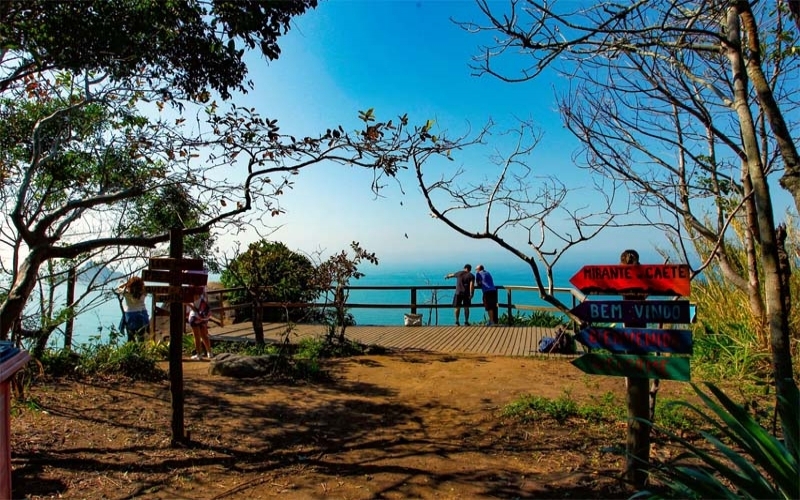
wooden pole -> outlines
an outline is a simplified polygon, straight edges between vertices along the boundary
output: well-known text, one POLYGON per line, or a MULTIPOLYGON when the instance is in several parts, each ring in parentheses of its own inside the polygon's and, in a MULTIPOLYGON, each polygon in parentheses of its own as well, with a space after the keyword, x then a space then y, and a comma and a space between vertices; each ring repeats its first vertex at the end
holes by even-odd
MULTIPOLYGON (((649 409, 650 392, 649 379, 645 377, 626 377, 626 399, 628 414, 628 422, 626 446, 627 457, 625 475, 627 481, 638 489, 644 487, 649 467, 650 439, 650 426, 644 422, 649 419, 650 414, 649 409)), ((626 265, 639 265, 639 254, 634 250, 626 250, 621 254, 620 263, 626 265)), ((622 295, 623 300, 641 300, 646 297, 638 293, 638 295, 622 295)), ((646 327, 646 323, 634 322, 626 322, 625 327, 646 327)))
MULTIPOLYGON (((75 299, 76 273, 76 269, 72 267, 68 270, 66 298, 67 307, 72 307, 75 299)), ((74 315, 70 314, 68 317, 65 328, 64 339, 64 348, 67 350, 71 350, 74 327, 74 315)))
MULTIPOLYGON (((189 439, 184 430, 184 392, 182 362, 183 332, 185 320, 183 303, 179 301, 179 297, 171 297, 169 308, 170 312, 169 331, 170 338, 169 351, 169 368, 172 411, 172 447, 187 445, 189 439)), ((169 256, 174 259, 181 259, 183 255, 183 233, 181 228, 172 228, 170 232, 170 247, 169 256)))

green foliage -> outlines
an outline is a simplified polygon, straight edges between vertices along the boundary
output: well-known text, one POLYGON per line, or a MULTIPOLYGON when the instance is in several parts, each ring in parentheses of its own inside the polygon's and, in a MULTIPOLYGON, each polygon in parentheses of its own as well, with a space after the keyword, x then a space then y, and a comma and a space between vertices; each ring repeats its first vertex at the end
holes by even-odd
POLYGON ((228 99, 232 90, 245 90, 247 69, 243 59, 246 48, 258 48, 265 57, 275 60, 281 54, 277 39, 291 27, 291 18, 317 6, 317 0, 294 0, 278 2, 264 2, 260 0, 240 0, 233 2, 226 0, 168 2, 151 0, 90 0, 78 2, 53 2, 49 0, 6 0, 4 8, 0 10, 0 37, 3 48, 36 55, 22 58, 34 67, 21 73, 58 68, 81 71, 106 70, 117 79, 138 78, 152 79, 166 80, 165 94, 180 93, 194 95, 203 93, 207 86, 217 90, 224 99, 228 99))
MULTIPOLYGON (((764 379, 772 376, 771 355, 771 345, 768 330, 752 312, 747 294, 725 278, 717 261, 712 260, 701 276, 693 281, 691 299, 697 305, 698 320, 693 329, 694 347, 693 372, 703 378, 720 380, 733 378, 737 379, 758 377, 764 379)), ((735 240, 726 242, 726 254, 737 274, 746 278, 747 263, 746 255, 742 245, 735 240)), ((800 245, 800 235, 795 218, 787 215, 787 248, 790 253, 800 245)), ((791 270, 789 285, 792 298, 800 296, 800 275, 797 271, 799 259, 789 254, 789 263, 791 270)), ((800 307, 793 306, 790 311, 789 322, 789 332, 796 332, 800 327, 800 307)), ((702 254, 717 251, 715 247, 704 248, 698 240, 702 254)), ((798 362, 798 352, 793 352, 794 361, 798 362)))
POLYGON ((501 414, 504 417, 517 419, 523 422, 533 422, 547 418, 551 418, 562 424, 571 418, 588 415, 593 412, 581 412, 581 408, 577 402, 571 398, 570 393, 565 393, 554 400, 540 396, 530 395, 526 395, 511 403, 504 408, 501 414))
MULTIPOLYGON (((503 417, 516 419, 525 422, 533 422, 549 418, 561 424, 571 419, 580 419, 594 423, 622 421, 628 417, 625 402, 620 400, 611 392, 607 392, 599 396, 591 396, 591 402, 585 403, 579 403, 572 399, 570 393, 566 392, 555 399, 532 395, 525 395, 505 407, 501 413, 503 417)), ((686 410, 675 406, 666 400, 659 403, 656 408, 656 420, 664 428, 686 430, 693 428, 697 423, 686 410)))
MULTIPOLYGON (((262 240, 250 244, 247 250, 235 258, 221 274, 221 282, 226 288, 245 287, 247 291, 231 294, 231 301, 235 304, 251 303, 253 297, 262 302, 313 302, 319 294, 314 284, 315 274, 315 267, 308 258, 291 250, 282 243, 262 240)), ((285 321, 284 311, 272 309, 264 311, 264 321, 285 321)), ((303 310, 290 311, 289 320, 293 320, 305 314, 303 310)), ((237 314, 237 322, 250 318, 247 316, 241 317, 237 314)))
POLYGON ((712 429, 700 431, 703 437, 715 452, 710 451, 663 430, 670 438, 679 442, 686 450, 676 461, 653 468, 651 473, 656 482, 654 487, 637 494, 634 498, 745 498, 800 499, 800 455, 798 451, 800 443, 800 393, 795 383, 791 383, 787 398, 780 398, 783 410, 780 414, 784 439, 776 438, 756 422, 746 409, 733 401, 713 384, 706 384, 709 393, 691 385, 704 404, 702 408, 682 401, 673 404, 684 406, 701 418, 712 429))
POLYGON ((164 345, 150 342, 137 343, 133 342, 118 344, 113 342, 108 344, 92 343, 81 346, 75 351, 61 350, 45 350, 40 360, 45 373, 52 376, 71 376, 81 378, 88 378, 98 376, 120 376, 136 380, 160 381, 166 379, 166 373, 156 364, 166 358, 164 345))
MULTIPOLYGON (((125 214, 122 224, 125 236, 149 236, 163 233, 172 228, 191 228, 199 225, 202 214, 206 213, 208 207, 196 199, 183 184, 166 184, 155 190, 148 191, 134 200, 130 211, 125 214)), ((210 233, 185 235, 183 241, 184 248, 183 252, 185 257, 200 258, 207 262, 212 272, 218 272, 214 260, 210 258, 215 240, 210 233)))
POLYGON ((769 352, 759 348, 759 343, 754 331, 749 325, 730 322, 726 324, 713 319, 709 320, 700 320, 693 329, 694 354, 692 360, 694 374, 700 378, 717 380, 732 379, 744 379, 753 377, 768 378, 770 365, 769 352), (714 331, 711 322, 716 322, 714 331))
POLYGON ((50 376, 58 377, 75 376, 78 372, 78 368, 81 364, 82 360, 82 356, 75 351, 64 349, 46 349, 42 354, 39 360, 43 368, 44 372, 50 376))
MULTIPOLYGON (((559 313, 547 311, 533 311, 529 313, 522 313, 518 311, 511 317, 511 324, 515 326, 528 326, 553 328, 568 325, 569 321, 566 317, 559 313)), ((509 316, 507 312, 502 314, 499 319, 499 323, 504 325, 509 324, 509 316)))
POLYGON ((143 187, 161 174, 161 167, 133 157, 129 153, 109 145, 99 154, 90 147, 97 136, 114 128, 125 129, 130 134, 136 134, 138 129, 127 128, 122 125, 120 116, 95 104, 71 106, 72 102, 86 97, 72 89, 55 89, 48 100, 30 100, 15 98, 0 99, 0 163, 3 171, 16 172, 32 159, 34 146, 33 137, 36 128, 39 148, 53 149, 46 161, 31 173, 31 192, 36 193, 35 200, 49 207, 61 205, 71 198, 92 196, 102 192, 143 187))

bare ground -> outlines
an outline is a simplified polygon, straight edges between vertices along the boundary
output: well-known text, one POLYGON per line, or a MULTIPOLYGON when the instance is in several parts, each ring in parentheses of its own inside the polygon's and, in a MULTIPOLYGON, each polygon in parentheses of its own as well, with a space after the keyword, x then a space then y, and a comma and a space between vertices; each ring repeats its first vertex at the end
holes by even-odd
MULTIPOLYGON (((208 362, 184 362, 185 428, 190 433, 191 447, 171 447, 171 410, 169 382, 92 381, 55 380, 32 386, 26 395, 32 403, 16 403, 11 421, 14 498, 183 498, 202 499, 299 498, 362 499, 387 498, 627 498, 632 492, 619 480, 625 459, 608 451, 625 445, 625 423, 593 424, 575 419, 562 424, 550 419, 524 424, 501 417, 502 408, 526 393, 554 398, 567 394, 575 401, 588 403, 610 391, 624 402, 624 379, 584 375, 565 359, 456 356, 421 353, 396 353, 346 358, 325 362, 331 379, 319 382, 277 383, 266 380, 238 380, 208 374, 208 362)), ((661 398, 687 393, 687 384, 663 382, 661 398)), ((655 457, 670 455, 670 449, 654 446, 655 457)))

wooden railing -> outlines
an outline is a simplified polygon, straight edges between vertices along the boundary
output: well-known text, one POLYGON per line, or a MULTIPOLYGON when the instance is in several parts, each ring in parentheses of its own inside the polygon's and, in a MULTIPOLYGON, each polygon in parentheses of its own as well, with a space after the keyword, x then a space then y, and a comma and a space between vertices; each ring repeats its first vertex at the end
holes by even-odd
MULTIPOLYGON (((345 302, 345 309, 403 309, 408 311, 412 314, 417 314, 418 310, 453 309, 452 293, 455 287, 442 285, 396 286, 347 286, 346 291, 400 291, 407 290, 409 294, 409 303, 395 303, 345 302), (443 302, 433 301, 440 291, 449 293, 448 300, 443 302), (431 292, 432 301, 424 302, 420 301, 421 292, 431 292)), ((509 318, 513 317, 515 311, 530 311, 559 312, 555 307, 548 305, 538 305, 519 303, 514 302, 514 292, 538 293, 538 288, 533 286, 511 286, 499 286, 498 290, 505 291, 505 302, 498 302, 498 309, 506 311, 509 318)), ((242 291, 243 287, 226 289, 208 290, 207 294, 212 305, 212 313, 216 319, 224 322, 230 311, 252 308, 252 304, 225 305, 227 301, 226 297, 235 292, 242 291)), ((265 302, 261 305, 266 308, 279 308, 284 309, 333 307, 332 302, 303 302, 299 303, 277 302, 265 302)), ((583 299, 576 290, 569 288, 554 288, 553 293, 557 296, 563 295, 566 300, 561 301, 573 307, 583 299)), ((476 290, 476 296, 469 309, 483 309, 480 297, 480 292, 476 290)), ((498 298, 504 298, 501 291, 498 298)))

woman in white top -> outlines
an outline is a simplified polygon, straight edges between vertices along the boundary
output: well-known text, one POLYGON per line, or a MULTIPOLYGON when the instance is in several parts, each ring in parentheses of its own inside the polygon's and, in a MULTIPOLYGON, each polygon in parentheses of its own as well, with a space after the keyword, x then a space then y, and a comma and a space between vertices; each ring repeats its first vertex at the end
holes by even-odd
POLYGON ((210 319, 210 308, 204 289, 199 295, 195 295, 195 303, 189 304, 190 312, 189 310, 188 322, 191 326, 194 338, 195 348, 195 353, 190 359, 197 360, 201 359, 203 349, 205 349, 205 358, 210 359, 213 357, 208 330, 208 323, 210 319))
POLYGON ((120 326, 120 332, 127 332, 127 338, 129 342, 136 341, 143 341, 145 332, 149 329, 149 318, 145 301, 144 281, 141 277, 133 276, 126 282, 120 285, 115 291, 121 298, 121 304, 123 311, 123 317, 120 326))

